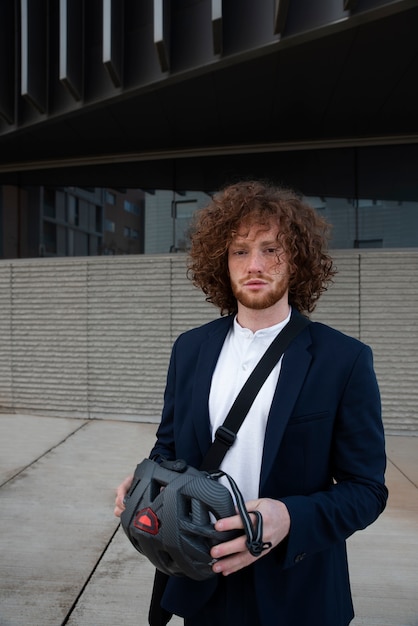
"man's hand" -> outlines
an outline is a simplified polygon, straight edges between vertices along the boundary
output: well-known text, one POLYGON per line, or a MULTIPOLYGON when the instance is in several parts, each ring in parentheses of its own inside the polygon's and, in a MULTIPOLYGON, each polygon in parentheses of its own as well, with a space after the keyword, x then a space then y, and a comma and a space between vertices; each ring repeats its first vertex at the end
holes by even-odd
MULTIPOLYGON (((259 510, 263 518, 263 542, 270 542, 272 547, 264 551, 261 556, 265 555, 288 535, 290 528, 290 517, 286 506, 280 501, 267 498, 263 498, 247 502, 246 507, 248 511, 259 510)), ((246 546, 246 536, 244 535, 230 541, 214 546, 211 551, 211 556, 215 559, 222 559, 213 564, 213 571, 225 576, 248 566, 259 558, 251 555, 246 546)), ((243 525, 240 516, 236 515, 218 520, 215 525, 215 529, 221 531, 237 529, 242 529, 243 525)), ((254 522, 255 516, 251 516, 254 522)))
POLYGON ((122 483, 118 487, 116 491, 115 505, 114 512, 115 516, 120 517, 121 514, 125 509, 124 499, 132 483, 133 475, 129 475, 131 476, 126 477, 122 483))

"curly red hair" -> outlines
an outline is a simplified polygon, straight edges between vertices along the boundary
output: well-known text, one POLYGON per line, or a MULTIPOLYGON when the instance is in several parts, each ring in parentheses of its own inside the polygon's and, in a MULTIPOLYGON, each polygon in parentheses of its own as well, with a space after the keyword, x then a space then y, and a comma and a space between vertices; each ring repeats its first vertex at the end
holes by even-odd
POLYGON ((234 314, 237 310, 237 303, 230 284, 228 268, 228 249, 239 226, 257 224, 269 227, 273 218, 279 225, 279 241, 288 258, 290 275, 289 288, 289 303, 301 312, 312 312, 320 295, 326 290, 336 272, 331 258, 327 252, 330 226, 321 216, 294 191, 261 181, 246 181, 229 185, 214 196, 208 206, 196 212, 191 228, 191 247, 189 255, 188 276, 206 295, 206 300, 219 308, 222 314, 234 314))

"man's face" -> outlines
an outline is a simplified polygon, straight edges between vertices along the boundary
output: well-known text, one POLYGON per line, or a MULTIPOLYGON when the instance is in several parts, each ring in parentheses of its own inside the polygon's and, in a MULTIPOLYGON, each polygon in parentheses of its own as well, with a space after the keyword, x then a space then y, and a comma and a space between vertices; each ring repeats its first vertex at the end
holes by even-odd
POLYGON ((249 309, 260 310, 269 308, 282 301, 288 301, 289 271, 286 255, 280 245, 278 238, 279 226, 273 222, 268 225, 255 224, 247 226, 241 226, 234 237, 228 251, 228 265, 232 290, 238 302, 249 309))

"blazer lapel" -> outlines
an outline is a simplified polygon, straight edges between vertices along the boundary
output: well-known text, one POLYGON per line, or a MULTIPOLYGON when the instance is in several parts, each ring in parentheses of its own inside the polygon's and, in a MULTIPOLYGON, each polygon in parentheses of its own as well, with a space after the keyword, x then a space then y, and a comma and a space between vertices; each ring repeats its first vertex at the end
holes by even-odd
POLYGON ((311 338, 309 330, 304 330, 299 336, 295 338, 284 354, 278 383, 269 414, 265 437, 260 483, 261 488, 265 479, 269 475, 277 453, 286 427, 296 401, 301 389, 312 359, 311 355, 308 349, 311 343, 311 338))
POLYGON ((219 324, 215 330, 208 333, 207 337, 201 344, 195 370, 195 376, 192 397, 192 417, 200 449, 203 456, 207 451, 212 442, 210 430, 209 407, 209 396, 212 377, 222 347, 233 320, 233 316, 220 318, 219 324))

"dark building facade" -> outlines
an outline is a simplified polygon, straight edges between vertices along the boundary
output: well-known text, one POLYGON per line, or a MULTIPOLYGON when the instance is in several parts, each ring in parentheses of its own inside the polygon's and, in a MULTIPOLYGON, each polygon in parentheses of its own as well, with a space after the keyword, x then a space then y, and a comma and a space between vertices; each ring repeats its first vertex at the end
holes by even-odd
MULTIPOLYGON (((338 247, 408 247, 417 245, 418 159, 418 37, 418 0, 175 0, 2 0, 0 7, 0 185, 27 190, 37 188, 88 188, 143 189, 147 194, 162 190, 210 193, 221 185, 243 177, 266 177, 297 188, 349 234, 344 242, 339 234, 334 241, 338 247)), ((25 219, 10 215, 3 201, 2 219, 25 219)), ((23 208, 27 191, 19 191, 20 204, 23 208)), ((137 228, 126 224, 135 240, 137 228)), ((112 245, 103 248, 119 248, 114 236, 112 245)))

